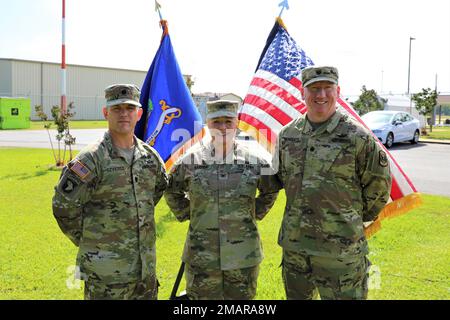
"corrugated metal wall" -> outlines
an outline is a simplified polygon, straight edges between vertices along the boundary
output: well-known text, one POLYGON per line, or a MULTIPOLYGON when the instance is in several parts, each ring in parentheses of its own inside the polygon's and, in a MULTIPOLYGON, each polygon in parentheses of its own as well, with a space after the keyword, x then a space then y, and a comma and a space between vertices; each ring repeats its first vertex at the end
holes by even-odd
POLYGON ((0 59, 0 96, 10 96, 11 94, 11 65, 10 61, 0 59))
MULTIPOLYGON (((28 97, 31 99, 32 113, 32 120, 37 120, 34 109, 34 105, 43 105, 45 111, 50 118, 51 114, 50 111, 52 106, 60 104, 61 81, 60 68, 58 64, 45 62, 2 59, 0 61, 0 70, 7 70, 9 66, 11 70, 10 76, 4 71, 0 77, 0 95, 9 96, 28 97), (7 88, 8 80, 11 84, 11 88, 7 88)), ((134 83, 140 87, 142 85, 146 75, 146 71, 142 71, 118 69, 85 66, 67 65, 67 103, 74 102, 75 110, 76 113, 73 119, 78 120, 94 120, 103 119, 101 108, 105 105, 104 90, 108 85, 116 83, 134 83)))

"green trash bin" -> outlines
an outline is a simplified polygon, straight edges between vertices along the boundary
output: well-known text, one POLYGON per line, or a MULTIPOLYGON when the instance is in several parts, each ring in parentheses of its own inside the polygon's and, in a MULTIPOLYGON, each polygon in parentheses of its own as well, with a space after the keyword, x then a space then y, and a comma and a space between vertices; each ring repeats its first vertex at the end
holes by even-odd
POLYGON ((17 129, 30 128, 31 103, 29 98, 2 97, 0 97, 0 129, 17 129))

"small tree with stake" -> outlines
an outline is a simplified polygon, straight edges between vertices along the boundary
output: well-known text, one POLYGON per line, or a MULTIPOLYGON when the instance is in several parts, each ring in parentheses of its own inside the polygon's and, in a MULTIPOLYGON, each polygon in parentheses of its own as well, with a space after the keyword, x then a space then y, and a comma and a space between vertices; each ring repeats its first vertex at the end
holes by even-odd
MULTIPOLYGON (((419 113, 420 114, 425 116, 425 117, 429 116, 431 117, 433 110, 434 106, 436 106, 437 102, 437 98, 438 94, 436 90, 432 90, 431 88, 423 88, 421 92, 414 94, 413 94, 411 99, 415 102, 415 106, 419 113)), ((432 132, 432 123, 430 120, 430 132, 432 132)))
MULTIPOLYGON (((55 161, 56 166, 60 167, 64 166, 66 157, 66 152, 68 148, 69 152, 69 161, 71 161, 73 157, 71 145, 75 144, 76 138, 70 134, 69 125, 69 120, 73 117, 75 113, 73 112, 74 106, 72 101, 68 106, 67 112, 63 113, 61 111, 60 106, 53 106, 51 110, 51 114, 53 119, 53 122, 56 126, 57 132, 56 139, 58 142, 58 150, 55 150, 50 134, 49 130, 52 124, 47 122, 44 127, 47 131, 52 149, 53 154, 55 161), (64 143, 64 149, 61 157, 61 144, 64 143)), ((37 116, 43 121, 48 121, 48 117, 43 110, 43 106, 37 105, 35 108, 37 116)))

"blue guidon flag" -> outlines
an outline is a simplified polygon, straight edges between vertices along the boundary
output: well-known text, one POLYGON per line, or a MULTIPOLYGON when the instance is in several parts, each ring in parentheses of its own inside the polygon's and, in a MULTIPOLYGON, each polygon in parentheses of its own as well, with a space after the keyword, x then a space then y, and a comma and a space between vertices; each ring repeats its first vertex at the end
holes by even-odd
POLYGON ((178 157, 203 136, 202 118, 193 100, 182 74, 176 59, 171 42, 166 21, 162 20, 163 33, 161 43, 148 72, 142 86, 140 100, 143 110, 143 114, 135 129, 136 136, 154 148, 165 162, 168 171, 178 157))

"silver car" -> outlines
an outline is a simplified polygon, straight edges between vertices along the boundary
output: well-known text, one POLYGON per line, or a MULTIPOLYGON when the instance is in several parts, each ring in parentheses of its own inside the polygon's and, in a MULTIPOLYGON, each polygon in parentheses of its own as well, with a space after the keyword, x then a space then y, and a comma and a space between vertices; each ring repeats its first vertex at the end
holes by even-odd
POLYGON ((374 111, 366 114, 361 117, 364 122, 387 148, 390 148, 394 142, 400 142, 409 141, 414 144, 419 141, 420 131, 420 124, 419 120, 415 118, 408 113, 399 111, 374 111))

